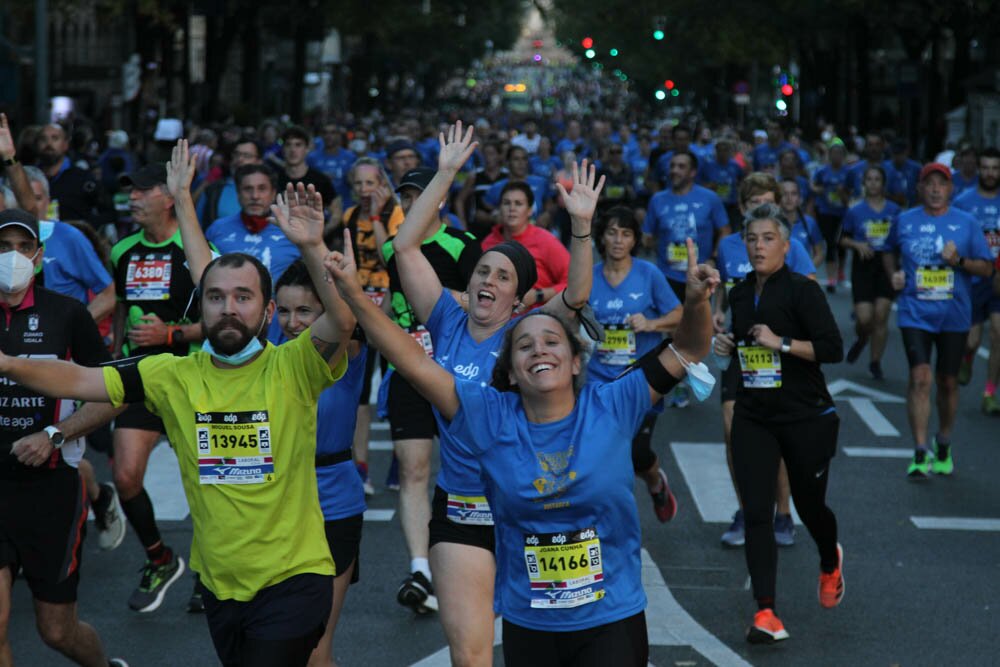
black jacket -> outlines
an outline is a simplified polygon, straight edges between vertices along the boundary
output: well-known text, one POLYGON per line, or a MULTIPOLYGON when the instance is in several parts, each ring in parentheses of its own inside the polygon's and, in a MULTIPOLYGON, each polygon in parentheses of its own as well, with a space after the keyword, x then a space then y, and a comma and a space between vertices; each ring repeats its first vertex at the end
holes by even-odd
MULTIPOLYGON (((791 354, 781 353, 782 387, 769 389, 752 389, 744 387, 741 374, 734 411, 742 416, 759 421, 792 422, 817 416, 834 406, 820 367, 820 363, 837 363, 843 359, 843 344, 838 327, 822 290, 816 281, 792 272, 784 266, 765 282, 759 301, 754 304, 756 279, 753 271, 731 290, 729 296, 735 341, 750 343, 749 329, 756 324, 766 324, 777 336, 809 341, 813 344, 816 361, 807 361, 791 354)), ((739 364, 738 355, 734 352, 733 364, 739 364)))

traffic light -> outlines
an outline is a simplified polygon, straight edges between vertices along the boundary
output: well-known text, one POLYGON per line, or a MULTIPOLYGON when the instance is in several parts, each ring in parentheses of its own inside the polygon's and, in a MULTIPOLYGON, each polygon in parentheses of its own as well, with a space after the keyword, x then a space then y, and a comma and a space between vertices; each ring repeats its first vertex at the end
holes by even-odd
POLYGON ((665 38, 665 34, 663 30, 659 29, 655 29, 653 32, 653 38, 657 41, 661 41, 665 38))
POLYGON ((581 44, 584 49, 592 49, 594 41, 591 37, 587 36, 581 40, 581 44))
POLYGON ((675 83, 672 79, 667 79, 664 83, 664 87, 668 90, 673 90, 675 87, 675 83))
POLYGON ((609 54, 610 56, 615 57, 619 55, 619 53, 618 49, 614 48, 610 49, 609 54))
POLYGON ((596 55, 596 52, 592 49, 588 48, 585 52, 585 56, 589 59, 593 59, 596 55))
POLYGON ((655 16, 653 22, 653 30, 652 35, 654 40, 661 41, 665 38, 666 16, 655 16))
POLYGON ((794 89, 791 84, 785 83, 787 84, 782 85, 780 89, 782 94, 786 97, 790 96, 794 93, 794 89))

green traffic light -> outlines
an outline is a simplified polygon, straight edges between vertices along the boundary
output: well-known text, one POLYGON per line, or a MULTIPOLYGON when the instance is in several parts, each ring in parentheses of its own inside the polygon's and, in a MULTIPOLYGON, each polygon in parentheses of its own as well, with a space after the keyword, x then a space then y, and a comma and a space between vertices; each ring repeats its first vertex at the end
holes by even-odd
POLYGON ((611 48, 609 52, 610 56, 615 57, 619 55, 619 50, 615 48, 611 48))
POLYGON ((662 41, 665 37, 665 34, 663 30, 657 29, 653 31, 653 38, 658 41, 662 41))

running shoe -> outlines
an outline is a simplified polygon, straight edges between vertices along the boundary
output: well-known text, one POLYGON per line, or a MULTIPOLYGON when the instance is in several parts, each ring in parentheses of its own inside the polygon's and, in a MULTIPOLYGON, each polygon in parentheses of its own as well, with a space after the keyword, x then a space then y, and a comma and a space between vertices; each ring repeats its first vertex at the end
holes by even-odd
POLYGON ((776 513, 774 520, 774 534, 777 545, 786 547, 795 545, 795 534, 794 523, 791 514, 786 514, 776 513))
POLYGON ((431 582, 420 572, 414 572, 404 579, 397 592, 397 600, 401 605, 409 608, 418 614, 425 614, 438 610, 438 603, 431 582))
POLYGON ((966 354, 962 358, 957 378, 959 385, 964 386, 968 385, 971 380, 973 361, 973 355, 966 354))
POLYGON ((753 625, 748 629, 747 636, 747 642, 755 644, 772 644, 789 638, 789 635, 780 620, 771 609, 765 609, 758 611, 755 615, 753 625))
POLYGON ((827 293, 832 295, 836 293, 836 283, 832 282, 828 282, 826 286, 826 291, 827 293))
POLYGON ((674 390, 674 393, 672 401, 672 406, 678 408, 687 408, 690 404, 690 395, 686 387, 682 385, 677 385, 674 390))
POLYGON ((141 571, 142 577, 139 587, 132 594, 129 599, 128 604, 131 609, 138 612, 150 612, 156 610, 162 603, 165 593, 174 582, 183 574, 185 567, 183 558, 170 550, 170 560, 160 566, 147 560, 141 571))
POLYGON ((115 488, 112 484, 104 483, 100 487, 109 494, 111 499, 104 511, 95 511, 95 526, 98 532, 98 541, 100 549, 106 551, 116 549, 122 542, 126 533, 126 525, 119 499, 115 488))
POLYGON ((924 449, 917 449, 907 471, 908 478, 915 480, 921 480, 929 478, 931 466, 931 457, 929 452, 924 449))
POLYGON ((951 445, 939 445, 935 439, 934 446, 935 453, 931 465, 931 472, 936 475, 950 476, 954 471, 954 466, 953 457, 951 453, 951 445))
POLYGON ((205 606, 203 596, 199 589, 199 578, 197 573, 195 573, 193 579, 194 583, 192 593, 187 605, 187 613, 205 613, 205 606))
POLYGON ((745 528, 742 510, 740 509, 734 513, 732 522, 728 529, 721 537, 721 541, 724 546, 733 547, 739 547, 745 545, 745 528))
POLYGON ((374 496, 375 491, 369 477, 367 464, 361 464, 356 462, 355 464, 359 475, 363 483, 364 492, 366 496, 374 496))
POLYGON ((846 361, 852 364, 857 361, 857 360, 868 343, 868 339, 866 336, 857 338, 848 351, 846 357, 846 361))
POLYGON ((391 491, 400 491, 399 475, 398 460, 394 453, 392 459, 385 481, 386 488, 391 491))
POLYGON ((832 608, 840 604, 845 591, 845 584, 843 574, 843 551, 842 547, 838 542, 837 546, 838 562, 836 569, 830 573, 821 572, 819 576, 818 593, 819 602, 823 608, 832 608))
POLYGON ((676 499, 669 486, 665 472, 660 468, 658 472, 661 482, 661 487, 659 492, 651 493, 654 510, 655 515, 661 523, 666 523, 673 519, 677 514, 678 506, 676 499))
POLYGON ((981 407, 982 413, 988 416, 996 416, 1000 415, 1000 403, 994 395, 985 394, 982 399, 981 407))
POLYGON ((869 371, 872 376, 874 380, 880 381, 884 380, 884 373, 881 366, 880 362, 871 362, 869 365, 869 371))

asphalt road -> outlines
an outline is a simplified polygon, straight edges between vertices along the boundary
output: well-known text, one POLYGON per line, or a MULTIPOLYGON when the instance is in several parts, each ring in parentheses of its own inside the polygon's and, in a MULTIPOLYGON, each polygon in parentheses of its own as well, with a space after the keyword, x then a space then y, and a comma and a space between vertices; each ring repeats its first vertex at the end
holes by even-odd
MULTIPOLYGON (((804 527, 798 526, 796 546, 780 550, 777 605, 792 639, 776 647, 750 647, 743 638, 754 611, 742 549, 721 548, 719 538, 735 506, 726 478, 717 392, 704 403, 669 411, 659 420, 654 441, 680 503, 680 515, 668 525, 657 524, 646 494, 637 487, 637 500, 643 526, 652 665, 866 666, 999 665, 1000 605, 1000 485, 996 484, 997 420, 981 416, 978 405, 986 361, 978 358, 972 385, 962 390, 955 444, 956 473, 952 478, 913 483, 904 476, 911 443, 904 404, 907 369, 894 323, 884 366, 887 380, 875 383, 867 373, 867 352, 856 365, 826 366, 827 380, 836 391, 841 424, 839 451, 832 468, 829 503, 837 514, 845 557, 846 596, 840 608, 824 611, 816 601, 817 553, 804 527)), ((394 509, 397 495, 381 488, 369 506, 378 510, 366 524, 362 546, 361 581, 350 592, 334 646, 339 666, 447 665, 444 637, 436 617, 416 617, 395 603, 395 591, 408 563, 394 509)), ((100 553, 92 536, 85 544, 79 614, 98 629, 112 655, 124 655, 133 667, 217 665, 203 617, 184 613, 191 580, 187 576, 171 590, 159 611, 143 616, 127 610, 126 599, 138 580, 142 553, 132 534, 116 552, 100 553)), ((34 629, 32 605, 25 585, 15 586, 10 632, 16 664, 36 667, 69 664, 43 646, 34 629)), ((173 518, 160 521, 167 542, 186 552, 192 531, 180 491, 167 470, 159 476, 154 502, 173 518)), ((844 289, 831 300, 848 345, 852 339, 849 295, 844 289)), ((384 449, 371 453, 373 478, 379 488, 391 456, 384 449)), ((160 461, 169 469, 169 450, 163 448, 160 461)), ((374 430, 373 441, 385 441, 386 431, 374 430)), ((99 469, 107 479, 107 466, 97 458, 99 469)))

